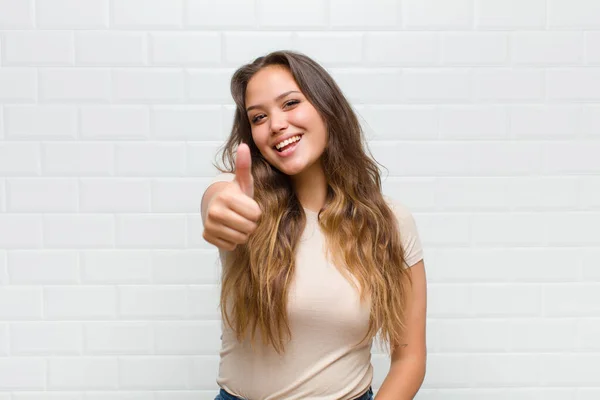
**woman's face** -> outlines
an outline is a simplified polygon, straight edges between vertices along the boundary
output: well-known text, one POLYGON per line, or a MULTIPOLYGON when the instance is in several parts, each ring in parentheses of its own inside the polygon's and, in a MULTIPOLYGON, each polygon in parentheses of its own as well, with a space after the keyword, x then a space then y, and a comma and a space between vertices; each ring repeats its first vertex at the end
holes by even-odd
POLYGON ((324 151, 327 143, 327 129, 323 120, 315 108, 307 99, 300 90, 292 75, 287 68, 279 66, 268 66, 258 71, 249 81, 246 90, 246 99, 247 113, 251 128, 253 141, 265 159, 274 167, 283 173, 290 176, 299 174, 313 166, 320 166, 320 158, 324 151), (283 140, 289 140, 287 147, 276 149, 284 144, 283 140))

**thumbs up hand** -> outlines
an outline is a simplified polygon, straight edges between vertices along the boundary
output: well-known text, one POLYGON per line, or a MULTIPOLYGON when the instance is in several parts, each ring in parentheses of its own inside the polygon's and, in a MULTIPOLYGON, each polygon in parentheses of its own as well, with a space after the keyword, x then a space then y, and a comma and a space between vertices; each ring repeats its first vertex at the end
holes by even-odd
POLYGON ((254 183, 253 178, 251 172, 251 160, 250 151, 248 145, 244 144, 240 144, 237 151, 236 156, 236 175, 235 179, 238 183, 241 189, 248 197, 253 198, 254 194, 254 183))
POLYGON ((235 249, 237 245, 246 243, 256 228, 262 212, 258 204, 254 199, 254 182, 251 172, 251 159, 249 147, 245 144, 240 144, 236 153, 235 179, 222 186, 222 189, 215 193, 208 203, 204 225, 203 239, 221 249, 231 251, 235 249))

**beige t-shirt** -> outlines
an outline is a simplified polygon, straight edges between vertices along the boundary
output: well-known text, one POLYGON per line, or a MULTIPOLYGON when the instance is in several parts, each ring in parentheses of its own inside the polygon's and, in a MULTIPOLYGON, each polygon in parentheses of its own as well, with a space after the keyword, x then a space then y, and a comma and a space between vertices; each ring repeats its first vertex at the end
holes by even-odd
MULTIPOLYGON (((288 309, 292 340, 286 343, 285 353, 280 356, 269 346, 262 346, 260 332, 257 328, 255 352, 251 349, 249 339, 240 344, 227 324, 222 323, 222 344, 220 354, 220 364, 217 382, 219 386, 234 395, 251 400, 276 400, 317 399, 322 400, 353 399, 367 391, 372 382, 371 350, 373 338, 363 341, 359 347, 351 348, 368 332, 370 303, 360 304, 358 292, 326 258, 323 249, 325 239, 319 227, 316 212, 304 208, 307 218, 307 223, 298 247, 295 276, 290 287, 288 309)), ((413 216, 408 209, 398 202, 386 198, 398 218, 407 267, 412 266, 423 258, 423 251, 413 216)), ((232 181, 234 174, 219 174, 213 181, 232 181)), ((222 263, 227 251, 220 251, 222 263)))

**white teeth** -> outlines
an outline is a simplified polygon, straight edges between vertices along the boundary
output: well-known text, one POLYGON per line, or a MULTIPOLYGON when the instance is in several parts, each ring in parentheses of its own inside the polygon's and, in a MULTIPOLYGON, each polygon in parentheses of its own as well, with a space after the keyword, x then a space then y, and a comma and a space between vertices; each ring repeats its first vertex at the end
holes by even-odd
POLYGON ((277 150, 289 144, 297 141, 300 140, 300 135, 298 135, 291 138, 279 143, 275 146, 277 150))

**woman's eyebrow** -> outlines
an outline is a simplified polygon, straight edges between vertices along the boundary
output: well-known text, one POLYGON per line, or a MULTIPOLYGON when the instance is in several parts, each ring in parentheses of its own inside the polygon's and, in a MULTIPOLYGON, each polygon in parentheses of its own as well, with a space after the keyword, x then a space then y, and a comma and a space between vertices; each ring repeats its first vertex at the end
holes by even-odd
MULTIPOLYGON (((300 93, 299 91, 295 90, 291 90, 278 95, 275 99, 275 101, 277 101, 292 93, 300 93)), ((252 110, 253 109, 258 108, 262 105, 251 105, 253 106, 249 106, 246 110, 248 112, 252 110)))

